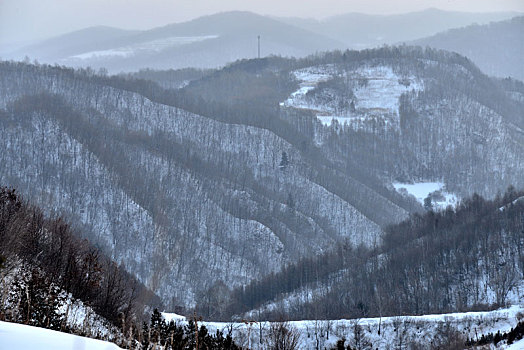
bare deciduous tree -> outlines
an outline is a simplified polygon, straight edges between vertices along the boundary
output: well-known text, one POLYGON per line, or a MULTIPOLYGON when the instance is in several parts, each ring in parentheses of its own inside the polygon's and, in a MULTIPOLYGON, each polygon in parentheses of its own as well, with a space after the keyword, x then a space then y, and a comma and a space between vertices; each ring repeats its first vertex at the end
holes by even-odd
POLYGON ((293 350, 299 348, 300 335, 299 331, 288 322, 276 322, 271 325, 269 333, 269 348, 273 350, 293 350))

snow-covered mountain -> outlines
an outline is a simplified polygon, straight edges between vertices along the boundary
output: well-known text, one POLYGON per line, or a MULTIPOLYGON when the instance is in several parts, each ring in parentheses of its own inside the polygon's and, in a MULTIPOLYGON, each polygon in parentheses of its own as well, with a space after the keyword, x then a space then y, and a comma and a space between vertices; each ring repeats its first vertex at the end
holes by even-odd
POLYGON ((345 47, 341 42, 267 17, 247 12, 227 12, 199 18, 188 22, 169 25, 144 31, 124 31, 113 28, 101 27, 88 28, 80 31, 67 34, 30 46, 21 48, 11 53, 2 53, 2 57, 20 59, 28 56, 41 62, 77 67, 105 68, 112 72, 135 71, 141 68, 150 68, 161 69, 191 67, 220 67, 230 62, 245 58, 256 58, 258 53, 258 36, 261 37, 261 55, 305 56, 314 52, 345 47))
POLYGON ((335 49, 360 49, 411 41, 433 35, 446 30, 478 23, 485 24, 494 21, 506 20, 520 14, 511 12, 503 13, 472 13, 450 12, 433 9, 423 11, 396 15, 369 15, 354 13, 318 20, 291 18, 273 18, 246 12, 228 12, 202 17, 183 23, 178 23, 143 31, 133 31, 107 27, 93 27, 66 34, 13 50, 6 48, 0 52, 2 58, 22 60, 27 56, 40 62, 77 67, 105 68, 113 73, 136 71, 147 68, 162 69, 172 69, 188 67, 211 68, 221 67, 238 59, 257 58, 258 35, 261 37, 261 57, 273 55, 300 57, 335 49))
POLYGON ((284 265, 326 252, 340 245, 374 247, 381 243, 384 228, 424 209, 418 199, 395 190, 394 183, 425 182, 443 183, 442 190, 463 199, 476 191, 491 198, 510 184, 523 187, 522 100, 520 87, 489 79, 464 57, 439 51, 400 47, 373 50, 337 52, 301 60, 275 58, 241 61, 196 80, 179 90, 165 90, 150 82, 94 75, 91 71, 3 62, 0 66, 0 150, 0 183, 18 188, 31 201, 68 216, 82 232, 172 305, 199 305, 228 294, 230 288, 242 286, 281 270, 284 265))

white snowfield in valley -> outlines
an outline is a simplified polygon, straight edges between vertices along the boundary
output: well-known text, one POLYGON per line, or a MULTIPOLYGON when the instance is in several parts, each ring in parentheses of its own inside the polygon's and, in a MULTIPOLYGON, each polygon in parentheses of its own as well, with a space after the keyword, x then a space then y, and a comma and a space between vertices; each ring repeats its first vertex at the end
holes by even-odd
POLYGON ((48 350, 116 350, 121 348, 112 343, 107 342, 46 329, 26 325, 4 322, 0 321, 0 350, 30 350, 28 349, 48 350))
POLYGON ((214 39, 218 38, 218 35, 208 35, 206 36, 199 36, 181 37, 177 36, 173 37, 169 37, 122 47, 106 50, 91 51, 69 57, 64 61, 73 60, 81 60, 111 57, 111 56, 118 57, 131 57, 140 52, 149 52, 147 53, 159 52, 171 48, 181 47, 181 46, 203 41, 210 39, 214 39))
POLYGON ((392 183, 396 191, 404 195, 410 195, 416 198, 419 203, 424 204, 424 199, 430 195, 434 209, 444 210, 449 206, 455 207, 459 201, 456 195, 445 191, 445 185, 441 182, 419 182, 417 183, 408 184, 402 183, 392 183))
MULTIPOLYGON (((355 330, 360 331, 361 346, 368 344, 374 349, 382 349, 397 348, 417 342, 423 345, 438 340, 439 334, 451 330, 456 331, 466 338, 479 339, 483 335, 507 332, 516 326, 524 311, 524 306, 515 305, 511 307, 492 311, 456 313, 418 316, 397 316, 393 317, 352 319, 348 320, 322 320, 292 321, 287 325, 296 329, 300 335, 298 348, 306 350, 313 349, 334 347, 339 339, 346 338, 346 345, 354 346, 355 330)), ((247 320, 244 322, 232 323, 210 322, 199 323, 206 326, 211 334, 220 329, 225 335, 230 331, 239 346, 248 346, 252 349, 264 349, 268 347, 266 341, 269 336, 270 323, 247 320)), ((508 346, 503 342, 499 343, 498 347, 490 349, 523 349, 524 341, 520 341, 508 346)), ((163 313, 164 318, 168 321, 172 320, 178 323, 186 322, 182 316, 174 314, 163 313)))
POLYGON ((279 105, 286 107, 312 110, 317 113, 317 118, 324 126, 331 126, 333 119, 342 125, 357 121, 364 121, 372 117, 390 115, 398 124, 399 108, 399 97, 406 92, 423 90, 423 83, 413 77, 403 77, 398 75, 389 66, 361 67, 352 71, 337 72, 332 64, 305 68, 294 72, 295 78, 299 81, 300 89, 292 93, 288 99, 279 105), (350 98, 336 95, 328 88, 318 92, 320 97, 307 94, 318 88, 319 83, 329 81, 336 78, 342 78, 346 89, 353 92, 354 97, 350 98), (354 110, 343 106, 349 106, 350 102, 354 102, 354 110))

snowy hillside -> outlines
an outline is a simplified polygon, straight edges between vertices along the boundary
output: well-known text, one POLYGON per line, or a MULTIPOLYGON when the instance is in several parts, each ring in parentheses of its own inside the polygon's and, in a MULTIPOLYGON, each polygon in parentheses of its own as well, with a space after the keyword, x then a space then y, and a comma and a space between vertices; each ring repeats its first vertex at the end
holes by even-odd
POLYGON ((97 350, 114 350, 121 348, 111 343, 103 341, 45 329, 19 324, 4 322, 0 321, 0 349, 5 350, 37 349, 41 350, 70 349, 97 350))
MULTIPOLYGON (((342 54, 339 64, 323 63, 291 71, 300 87, 280 103, 292 122, 300 125, 309 113, 315 116, 309 136, 333 159, 350 158, 351 167, 370 167, 392 182, 419 183, 429 179, 439 179, 448 192, 437 206, 444 207, 460 198, 475 192, 491 197, 511 184, 521 187, 522 177, 515 172, 506 173, 508 163, 517 170, 524 166, 523 149, 523 126, 522 103, 512 97, 517 94, 511 90, 504 91, 475 68, 467 60, 449 56, 450 63, 443 64, 441 59, 427 58, 422 49, 413 49, 422 57, 416 58, 399 57, 394 48, 389 54, 391 58, 363 59, 356 53, 349 52, 342 54), (469 87, 471 81, 476 81, 474 92, 469 87), (497 92, 497 97, 489 96, 488 90, 497 92), (504 108, 494 100, 504 101, 504 108), (486 87, 486 92, 479 92, 486 87)), ((446 54, 434 52, 434 56, 446 54)))
MULTIPOLYGON (((28 93, 37 93, 45 86, 65 100, 52 102, 56 107, 32 112, 16 112, 24 122, 4 125, 8 136, 2 139, 3 157, 11 165, 0 172, 2 181, 28 194, 38 203, 51 202, 45 207, 67 213, 81 222, 89 238, 100 244, 150 287, 167 298, 174 296, 179 303, 192 304, 197 296, 191 291, 195 278, 207 289, 220 279, 233 287, 279 269, 281 264, 328 249, 333 243, 344 241, 370 246, 379 242, 383 222, 405 217, 407 211, 368 188, 362 188, 371 202, 383 203, 386 215, 376 223, 361 212, 358 202, 337 188, 328 187, 313 176, 315 166, 290 143, 269 130, 243 125, 230 124, 152 101, 139 94, 70 78, 37 73, 39 84, 12 86, 11 79, 22 79, 13 71, 2 76, 5 92, 0 99, 0 106, 6 106, 28 93), (285 152, 290 164, 284 170, 279 166, 285 152), (145 148, 139 141, 141 137, 155 142, 145 148), (71 125, 73 121, 86 126, 84 133, 71 125), (113 135, 108 138, 100 130, 100 125, 113 135), (35 187, 34 176, 45 179, 35 187), (58 105, 69 113, 57 112, 58 105), (95 135, 86 138, 87 129, 95 135), (119 160, 114 162, 110 149, 119 160), (140 138, 127 138, 132 134, 140 138)), ((41 97, 17 105, 29 106, 41 97)))
MULTIPOLYGON (((522 103, 509 96, 504 85, 485 76, 464 57, 444 52, 405 47, 389 47, 374 50, 334 52, 301 60, 278 58, 242 61, 205 75, 176 90, 165 90, 152 82, 94 74, 92 70, 75 71, 58 67, 4 62, 0 64, 0 161, 0 183, 17 188, 22 194, 52 213, 61 213, 71 220, 83 237, 88 238, 164 299, 168 305, 200 306, 223 313, 224 303, 206 296, 208 291, 220 296, 281 271, 286 266, 339 249, 373 249, 381 246, 385 228, 424 210, 422 197, 397 191, 392 184, 415 184, 438 179, 441 194, 432 191, 433 202, 444 207, 455 198, 466 198, 475 192, 491 198, 511 185, 524 186, 524 163, 522 103)), ((322 282, 310 289, 322 291, 322 282)))

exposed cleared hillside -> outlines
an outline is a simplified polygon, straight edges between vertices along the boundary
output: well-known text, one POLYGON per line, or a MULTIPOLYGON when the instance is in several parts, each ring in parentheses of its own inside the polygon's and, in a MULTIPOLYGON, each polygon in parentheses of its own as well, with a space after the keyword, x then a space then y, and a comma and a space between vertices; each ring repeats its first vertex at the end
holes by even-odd
POLYGON ((511 185, 524 186, 520 171, 524 166, 523 150, 524 140, 524 112, 519 84, 503 83, 489 79, 464 57, 438 51, 413 48, 392 48, 386 49, 346 53, 291 71, 300 84, 299 89, 281 103, 281 107, 288 115, 290 122, 307 132, 325 154, 336 162, 344 162, 348 171, 372 172, 382 177, 384 182, 443 181, 449 191, 464 197, 476 192, 490 197, 511 185))

